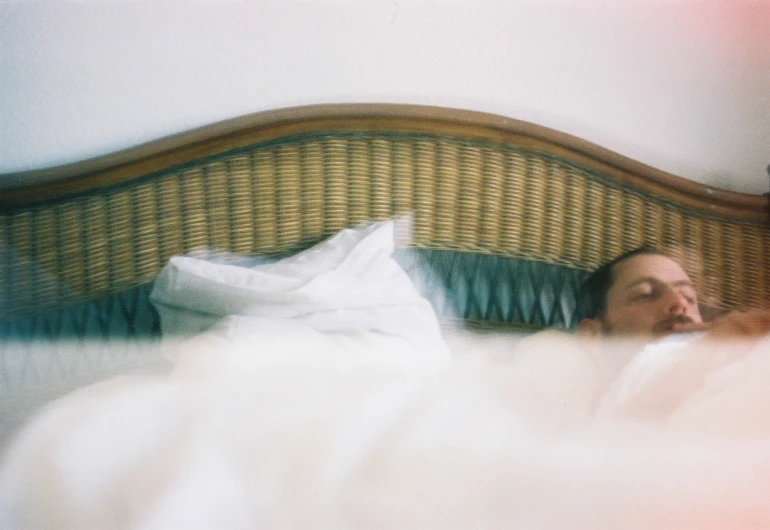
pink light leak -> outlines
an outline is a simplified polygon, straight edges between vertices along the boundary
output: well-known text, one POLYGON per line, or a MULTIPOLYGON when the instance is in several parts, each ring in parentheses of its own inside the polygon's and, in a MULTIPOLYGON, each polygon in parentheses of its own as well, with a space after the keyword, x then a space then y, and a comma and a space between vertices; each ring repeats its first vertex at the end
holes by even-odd
POLYGON ((682 2, 675 7, 685 38, 692 38, 707 51, 726 59, 742 62, 753 67, 770 69, 770 0, 707 0, 702 2, 682 2))

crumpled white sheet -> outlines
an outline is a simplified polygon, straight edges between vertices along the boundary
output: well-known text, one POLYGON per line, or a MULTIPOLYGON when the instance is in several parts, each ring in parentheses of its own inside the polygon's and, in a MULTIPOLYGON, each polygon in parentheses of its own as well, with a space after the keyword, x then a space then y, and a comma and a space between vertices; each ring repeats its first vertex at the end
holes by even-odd
POLYGON ((689 354, 687 347, 695 340, 705 337, 704 331, 696 333, 674 334, 646 346, 637 353, 623 369, 600 406, 611 406, 611 402, 620 403, 627 401, 633 395, 641 391, 645 385, 660 377, 661 373, 678 364, 689 354))
MULTIPOLYGON (((644 425, 622 425, 561 415, 544 404, 541 419, 532 416, 533 404, 522 405, 527 390, 511 391, 521 374, 469 358, 459 364, 363 362, 341 370, 312 353, 316 344, 296 335, 273 345, 279 354, 255 363, 253 351, 226 351, 211 370, 209 355, 186 357, 187 367, 166 378, 124 377, 85 388, 53 404, 26 429, 6 457, 0 481, 0 528, 137 528, 148 529, 199 528, 405 528, 713 529, 766 528, 770 525, 770 459, 767 436, 705 436, 644 425)), ((204 350, 228 344, 221 336, 198 346, 204 350)))
POLYGON ((755 434, 770 435, 770 396, 766 389, 770 376, 770 337, 748 344, 739 340, 714 342, 700 333, 681 337, 673 336, 668 339, 646 347, 632 358, 602 397, 595 413, 598 418, 643 421, 667 425, 671 429, 684 429, 706 433, 755 434))

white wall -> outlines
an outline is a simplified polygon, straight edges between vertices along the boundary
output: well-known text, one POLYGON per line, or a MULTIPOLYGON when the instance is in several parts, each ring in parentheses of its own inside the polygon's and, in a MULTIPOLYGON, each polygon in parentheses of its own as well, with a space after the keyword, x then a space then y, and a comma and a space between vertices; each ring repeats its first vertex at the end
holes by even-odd
POLYGON ((0 0, 0 173, 51 166, 99 155, 208 123, 265 109, 323 102, 396 102, 440 105, 493 112, 563 130, 659 168, 712 185, 756 194, 769 190, 765 168, 770 161, 770 4, 765 0, 464 0, 0 0))

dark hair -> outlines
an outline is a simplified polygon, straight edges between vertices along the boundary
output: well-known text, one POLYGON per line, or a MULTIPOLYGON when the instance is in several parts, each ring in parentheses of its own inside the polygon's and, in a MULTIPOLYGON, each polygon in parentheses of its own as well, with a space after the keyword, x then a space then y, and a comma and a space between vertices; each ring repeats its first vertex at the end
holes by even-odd
POLYGON ((595 318, 603 316, 607 308, 607 296, 614 283, 614 269, 616 265, 636 255, 653 254, 657 255, 668 256, 667 254, 659 250, 649 247, 643 246, 624 253, 607 262, 590 274, 583 284, 581 290, 589 309, 588 308, 587 318, 595 318))

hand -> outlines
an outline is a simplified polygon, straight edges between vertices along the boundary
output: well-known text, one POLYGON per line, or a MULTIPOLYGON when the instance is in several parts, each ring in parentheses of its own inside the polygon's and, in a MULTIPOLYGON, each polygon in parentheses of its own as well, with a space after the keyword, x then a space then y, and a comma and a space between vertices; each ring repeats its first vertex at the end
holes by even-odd
POLYGON ((695 331, 708 331, 707 337, 713 339, 727 340, 732 339, 757 339, 770 334, 770 310, 753 309, 745 312, 733 311, 710 322, 698 323, 678 323, 673 326, 673 331, 679 333, 695 331))

